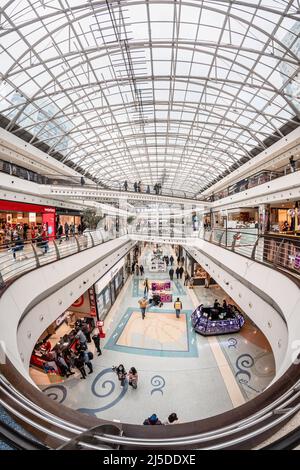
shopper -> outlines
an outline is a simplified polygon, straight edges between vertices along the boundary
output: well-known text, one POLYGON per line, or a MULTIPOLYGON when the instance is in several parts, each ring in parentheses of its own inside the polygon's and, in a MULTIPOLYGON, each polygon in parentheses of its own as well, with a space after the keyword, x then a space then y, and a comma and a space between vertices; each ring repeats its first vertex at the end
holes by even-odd
POLYGON ((292 155, 289 160, 291 172, 295 172, 296 170, 296 163, 294 159, 293 155, 292 155))
POLYGON ((85 180, 83 176, 80 178, 80 182, 81 186, 84 186, 85 182, 85 180))
POLYGON ((169 263, 169 258, 170 257, 166 256, 165 257, 166 266, 168 267, 169 263))
POLYGON ((188 272, 186 271, 185 270, 184 282, 184 286, 187 286, 189 282, 190 278, 190 276, 188 272))
POLYGON ((86 377, 86 373, 84 365, 84 361, 82 357, 79 354, 79 356, 75 358, 74 363, 75 367, 80 371, 81 375, 81 379, 85 379, 86 377))
POLYGON ((141 311, 142 315, 142 319, 145 319, 146 310, 147 306, 147 299, 145 295, 143 298, 139 300, 139 303, 138 301, 141 311))
POLYGON ((183 275, 184 270, 182 266, 179 268, 179 272, 180 278, 181 280, 183 275))
POLYGON ((23 228, 23 239, 26 241, 28 239, 28 235, 29 225, 26 223, 24 223, 23 228))
POLYGON ((134 192, 137 192, 138 190, 138 185, 136 181, 133 186, 134 186, 134 192))
POLYGON ((83 322, 82 325, 82 331, 84 334, 88 343, 91 343, 90 328, 88 323, 87 322, 83 322))
POLYGON ((174 258, 171 254, 170 258, 170 262, 171 266, 173 266, 174 260, 174 258))
POLYGON ((137 263, 135 268, 136 270, 136 276, 139 276, 139 266, 137 263))
POLYGON ((139 270, 140 268, 140 274, 142 277, 144 273, 144 269, 143 265, 140 265, 139 270))
POLYGON ((64 358, 61 353, 59 353, 56 361, 58 366, 62 373, 62 376, 66 376, 67 379, 69 376, 74 374, 74 372, 72 372, 69 366, 66 362, 64 358))
POLYGON ((150 187, 148 184, 147 187, 146 193, 149 194, 150 194, 150 187))
POLYGON ((178 424, 179 423, 178 418, 176 413, 171 413, 168 418, 166 422, 163 424, 168 425, 178 424))
POLYGON ((33 242, 36 236, 36 229, 33 225, 31 228, 31 235, 30 233, 31 237, 31 239, 33 242))
POLYGON ((127 191, 128 189, 128 183, 126 179, 124 182, 124 190, 127 191))
POLYGON ((180 273, 180 269, 181 268, 177 267, 175 273, 176 271, 176 275, 177 279, 179 279, 180 273))
POLYGON ((137 389, 138 375, 136 368, 135 367, 131 367, 128 374, 129 385, 132 386, 133 389, 137 389))
POLYGON ((174 269, 171 267, 169 271, 169 275, 171 282, 173 279, 174 273, 174 269))
POLYGON ((225 299, 223 299, 223 302, 222 307, 225 311, 227 314, 227 310, 228 306, 227 308, 227 303, 225 299))
POLYGON ((78 340, 79 338, 80 347, 82 350, 86 350, 87 348, 87 339, 83 332, 80 328, 77 328, 77 332, 75 336, 78 340))
POLYGON ((180 314, 182 309, 182 301, 181 303, 179 296, 176 301, 174 303, 174 307, 176 315, 176 318, 180 318, 180 314))
POLYGON ((62 243, 62 239, 63 229, 62 224, 59 224, 57 232, 57 237, 59 241, 59 245, 60 244, 62 243))
POLYGON ((89 370, 88 374, 89 373, 90 375, 93 371, 93 369, 91 361, 93 358, 93 356, 92 352, 88 351, 84 350, 86 351, 81 351, 80 354, 81 359, 83 360, 85 365, 87 365, 87 366, 89 370))
POLYGON ((92 337, 95 347, 98 353, 98 356, 102 355, 101 349, 100 346, 100 335, 98 334, 94 334, 92 337))
POLYGON ((220 302, 219 304, 218 299, 215 299, 213 307, 215 309, 219 307, 220 307, 220 302))
POLYGON ((141 190, 141 181, 139 181, 137 185, 137 190, 140 194, 141 190))
POLYGON ((143 425, 162 425, 161 421, 158 418, 156 414, 152 414, 151 416, 144 420, 143 425))
POLYGON ((75 235, 75 225, 72 223, 70 226, 70 233, 71 237, 74 237, 75 235))
POLYGON ((206 272, 205 275, 205 288, 209 288, 210 279, 210 275, 206 272))
POLYGON ((47 353, 52 349, 51 342, 45 338, 42 343, 41 348, 43 351, 43 352, 47 353))
POLYGON ((24 247, 24 242, 18 235, 14 245, 11 250, 13 254, 13 257, 16 261, 16 252, 21 251, 23 251, 24 247))
POLYGON ((131 271, 134 276, 135 271, 135 267, 136 263, 134 262, 133 262, 131 267, 131 271))
POLYGON ((66 221, 64 227, 65 236, 66 240, 69 240, 69 225, 66 221))
POLYGON ((144 286, 144 295, 145 297, 148 296, 149 288, 149 283, 148 278, 146 278, 143 284, 144 286))
POLYGON ((127 373, 125 369, 123 364, 120 364, 117 368, 113 367, 113 371, 114 369, 116 373, 119 381, 120 381, 120 384, 122 387, 125 386, 127 373))
POLYGON ((44 253, 45 254, 46 254, 49 248, 48 242, 47 238, 44 233, 46 232, 43 232, 44 235, 43 235, 40 233, 38 233, 35 240, 36 240, 36 246, 42 249, 44 253))

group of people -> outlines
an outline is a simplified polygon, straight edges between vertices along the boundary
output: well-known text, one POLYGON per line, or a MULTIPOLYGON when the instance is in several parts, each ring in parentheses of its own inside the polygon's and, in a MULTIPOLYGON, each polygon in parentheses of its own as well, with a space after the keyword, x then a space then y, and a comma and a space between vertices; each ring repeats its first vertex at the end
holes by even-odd
POLYGON ((128 373, 127 373, 123 364, 118 365, 117 367, 113 366, 112 369, 116 373, 121 386, 122 386, 123 388, 128 381, 128 385, 135 389, 137 388, 138 380, 138 373, 135 367, 131 367, 128 373))
POLYGON ((8 223, 2 223, 0 230, 0 244, 8 247, 17 240, 19 239, 23 241, 31 240, 35 240, 38 234, 42 233, 43 231, 47 231, 46 225, 33 225, 29 226, 29 224, 25 223, 12 224, 8 223))
POLYGON ((69 238, 75 236, 75 234, 81 235, 85 229, 86 227, 84 223, 81 223, 77 225, 73 224, 75 223, 68 224, 68 222, 65 222, 64 225, 60 224, 58 225, 57 230, 56 236, 60 243, 62 242, 62 238, 64 234, 66 240, 69 240, 69 238))
POLYGON ((162 423, 161 421, 156 414, 153 414, 149 417, 144 420, 143 425, 160 425, 164 424, 165 425, 169 425, 178 424, 179 422, 177 414, 174 412, 169 415, 167 420, 166 421, 162 423))
POLYGON ((171 254, 170 258, 168 255, 165 255, 163 258, 164 262, 165 261, 167 268, 169 265, 170 264, 172 268, 174 262, 174 258, 171 254))
MULTIPOLYGON (((227 300, 223 299, 222 307, 218 299, 215 299, 213 306, 213 308, 210 308, 209 311, 208 320, 215 321, 221 319, 226 319, 235 318, 236 315, 240 313, 236 306, 231 304, 227 304, 227 300)), ((199 307, 201 309, 200 310, 204 307, 202 303, 199 307)))
MULTIPOLYGON (((147 307, 151 307, 156 306, 162 307, 163 303, 161 302, 161 298, 158 292, 154 292, 152 298, 148 299, 146 295, 138 301, 140 308, 142 316, 142 319, 145 319, 147 307)), ((174 307, 176 316, 176 318, 180 318, 180 314, 182 309, 182 303, 179 297, 178 297, 174 303, 174 307)))
POLYGON ((32 226, 31 230, 28 224, 24 224, 22 227, 20 226, 2 228, 4 235, 4 244, 8 251, 12 252, 14 260, 16 257, 16 253, 23 251, 24 247, 24 241, 29 240, 29 235, 32 242, 36 244, 36 246, 42 249, 45 254, 49 250, 48 240, 48 234, 47 227, 45 224, 41 226, 32 226), (29 234, 29 229, 30 231, 30 235, 29 234))
MULTIPOLYGON (((134 182, 133 186, 134 192, 142 193, 145 192, 148 194, 152 193, 151 192, 151 189, 149 183, 146 187, 146 189, 141 181, 137 181, 139 182, 134 182)), ((158 195, 162 193, 162 187, 161 183, 156 183, 153 188, 155 194, 158 195)), ((128 191, 129 185, 127 180, 125 180, 123 184, 123 187, 125 191, 128 191)))
POLYGON ((140 265, 138 265, 137 261, 133 261, 131 268, 131 271, 133 275, 135 274, 137 276, 141 275, 142 277, 144 274, 144 268, 142 264, 140 265))
MULTIPOLYGON (((42 248, 45 254, 48 250, 48 242, 49 236, 47 224, 39 225, 30 225, 26 223, 14 224, 5 224, 3 223, 0 228, 0 244, 11 251, 16 259, 15 253, 24 249, 24 245, 26 241, 30 241, 36 244, 36 246, 42 248)), ((67 221, 64 225, 60 224, 58 226, 56 236, 60 244, 64 234, 67 241, 77 233, 81 235, 85 227, 82 223, 77 226, 73 224, 68 225, 67 221)))
POLYGON ((59 343, 53 350, 49 339, 44 339, 40 349, 43 351, 47 359, 44 367, 46 372, 53 371, 53 360, 56 365, 61 375, 62 376, 67 378, 75 373, 73 369, 77 369, 80 373, 82 380, 87 378, 86 366, 89 374, 93 373, 93 368, 92 361, 94 357, 92 352, 88 350, 88 343, 94 342, 98 356, 102 354, 100 347, 100 333, 94 334, 91 339, 91 331, 89 326, 86 322, 79 320, 77 322, 75 338, 79 341, 74 352, 70 347, 63 350, 60 348, 59 343))

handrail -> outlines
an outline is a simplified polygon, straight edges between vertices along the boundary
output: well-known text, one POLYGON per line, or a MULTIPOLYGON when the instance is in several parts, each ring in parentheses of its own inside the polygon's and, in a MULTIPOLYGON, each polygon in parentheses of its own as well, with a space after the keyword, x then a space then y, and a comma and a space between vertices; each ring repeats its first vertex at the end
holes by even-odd
POLYGON ((121 230, 120 232, 112 231, 106 231, 103 229, 99 229, 92 231, 87 230, 82 234, 68 237, 64 236, 57 238, 46 237, 40 240, 34 239, 29 241, 19 238, 18 240, 10 241, 4 244, 0 245, 0 288, 5 286, 8 281, 24 273, 65 257, 85 250, 126 234, 128 232, 121 230))
POLYGON ((84 190, 88 189, 92 190, 96 190, 111 193, 116 192, 120 192, 126 195, 144 195, 148 196, 169 197, 176 199, 183 199, 192 200, 196 202, 205 202, 204 198, 200 198, 195 196, 195 192, 183 191, 178 190, 176 191, 165 189, 158 192, 152 191, 143 190, 137 191, 130 189, 125 190, 121 185, 118 187, 104 187, 98 184, 86 183, 83 185, 78 182, 74 182, 64 181, 59 182, 56 180, 52 180, 46 184, 55 188, 64 187, 69 188, 74 190, 80 188, 84 190))
POLYGON ((288 273, 295 277, 295 279, 299 279, 300 275, 300 239, 288 237, 283 234, 274 235, 270 234, 258 234, 256 230, 252 233, 238 230, 215 229, 211 230, 199 231, 199 237, 206 241, 217 245, 270 267, 279 270, 283 273, 288 273), (228 234, 226 237, 227 243, 222 242, 224 233, 228 234))
MULTIPOLYGON (((260 185, 297 171, 300 171, 300 158, 293 161, 295 165, 293 171, 290 164, 283 165, 275 170, 269 170, 264 168, 249 176, 230 185, 223 189, 204 198, 206 201, 213 202, 233 195, 260 185), (263 181, 260 180, 263 178, 263 181)), ((278 159, 277 156, 274 160, 278 159)))

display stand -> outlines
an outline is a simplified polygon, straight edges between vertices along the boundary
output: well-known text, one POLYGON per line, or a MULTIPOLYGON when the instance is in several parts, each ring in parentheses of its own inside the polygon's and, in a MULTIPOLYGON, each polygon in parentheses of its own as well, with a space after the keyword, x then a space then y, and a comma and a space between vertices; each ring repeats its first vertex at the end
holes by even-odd
POLYGON ((192 324, 195 331, 205 336, 211 335, 215 335, 238 332, 241 329, 245 322, 244 317, 235 306, 228 306, 229 308, 225 310, 224 308, 220 307, 215 308, 211 307, 205 307, 201 304, 191 315, 192 324))

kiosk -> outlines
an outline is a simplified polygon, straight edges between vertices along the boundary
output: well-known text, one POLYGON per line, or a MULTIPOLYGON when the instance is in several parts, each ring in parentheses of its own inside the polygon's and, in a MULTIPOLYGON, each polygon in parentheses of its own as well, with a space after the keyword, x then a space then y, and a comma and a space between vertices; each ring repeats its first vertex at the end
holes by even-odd
POLYGON ((191 315, 192 324, 195 331, 205 336, 210 335, 215 335, 238 332, 241 329, 245 322, 243 315, 239 311, 234 305, 228 305, 226 309, 219 307, 216 308, 212 307, 205 307, 201 304, 191 315))

